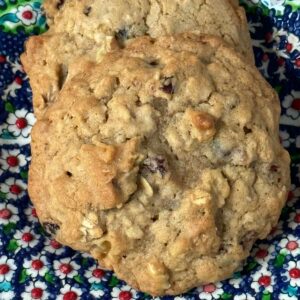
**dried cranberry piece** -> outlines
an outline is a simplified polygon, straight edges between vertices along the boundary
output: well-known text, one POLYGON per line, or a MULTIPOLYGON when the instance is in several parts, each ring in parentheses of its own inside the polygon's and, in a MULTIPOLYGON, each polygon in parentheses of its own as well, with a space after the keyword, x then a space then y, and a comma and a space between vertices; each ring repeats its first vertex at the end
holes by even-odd
POLYGON ((163 177, 168 171, 168 164, 166 159, 162 156, 159 156, 155 157, 149 157, 146 159, 145 159, 143 163, 144 167, 152 173, 156 173, 159 172, 163 177))

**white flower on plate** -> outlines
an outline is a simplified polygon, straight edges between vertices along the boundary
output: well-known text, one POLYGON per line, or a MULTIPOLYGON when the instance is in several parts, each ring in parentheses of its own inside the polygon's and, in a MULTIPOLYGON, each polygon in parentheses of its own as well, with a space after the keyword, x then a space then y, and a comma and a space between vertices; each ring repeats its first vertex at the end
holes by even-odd
POLYGON ((17 241, 19 246, 23 248, 28 248, 26 247, 33 248, 37 245, 39 241, 40 235, 35 233, 31 227, 27 226, 25 226, 22 230, 18 230, 14 235, 14 237, 17 241))
POLYGON ((282 145, 286 148, 289 148, 291 144, 295 143, 295 139, 291 138, 289 132, 285 130, 286 131, 280 131, 280 136, 282 145))
POLYGON ((45 275, 48 269, 47 266, 48 263, 45 255, 40 254, 38 255, 37 255, 30 257, 30 259, 25 258, 23 265, 23 267, 27 270, 27 274, 34 278, 38 276, 38 275, 43 276, 45 275))
POLYGON ((291 286, 296 287, 300 287, 300 261, 291 261, 293 260, 289 261, 285 267, 286 271, 284 274, 284 276, 291 282, 289 282, 291 286))
POLYGON ((35 122, 35 119, 34 114, 25 109, 19 109, 21 110, 17 110, 13 113, 9 113, 8 117, 6 121, 8 125, 8 131, 12 133, 14 137, 21 137, 21 136, 26 139, 28 139, 30 135, 31 129, 35 122))
POLYGON ((27 5, 23 6, 19 6, 17 10, 16 15, 18 18, 22 23, 23 24, 27 26, 35 24, 37 19, 38 14, 30 5, 27 5))
POLYGON ((266 265, 272 257, 274 257, 276 254, 274 245, 263 244, 261 243, 258 248, 254 249, 253 250, 253 256, 257 262, 258 262, 262 265, 266 265))
POLYGON ((3 202, 1 203, 0 204, 0 224, 7 225, 5 224, 12 223, 17 223, 19 220, 18 212, 18 208, 11 204, 8 204, 3 202))
POLYGON ((23 155, 19 149, 8 150, 2 149, 0 153, 0 176, 4 171, 8 170, 13 173, 17 173, 20 172, 20 167, 22 167, 26 166, 27 162, 26 156, 24 154, 23 155))
POLYGON ((298 238, 291 234, 290 234, 283 238, 282 238, 278 245, 282 248, 280 252, 285 254, 289 254, 295 257, 299 255, 300 253, 300 242, 298 238))
POLYGON ((214 284, 208 284, 200 287, 196 290, 199 292, 199 299, 207 300, 218 299, 219 299, 219 296, 223 294, 224 290, 223 292, 222 284, 223 283, 219 282, 214 284))
POLYGON ((53 264, 56 276, 57 276, 61 279, 68 278, 72 278, 78 274, 78 271, 77 271, 80 267, 76 262, 71 260, 73 259, 69 257, 58 260, 55 260, 53 264))
POLYGON ((0 191, 5 194, 7 199, 15 200, 20 198, 24 196, 25 195, 25 191, 27 187, 27 185, 21 180, 10 177, 3 182, 5 183, 0 183, 0 191))
POLYGON ((293 47, 290 49, 290 53, 291 52, 300 48, 300 42, 299 37, 292 33, 287 33, 287 40, 288 44, 289 44, 293 47))
POLYGON ((114 300, 120 300, 124 299, 129 300, 137 299, 137 293, 134 289, 127 285, 125 285, 120 288, 116 287, 114 287, 111 293, 111 299, 114 300))
POLYGON ((46 289, 47 289, 47 285, 44 282, 40 281, 36 281, 34 282, 30 282, 30 284, 25 286, 25 291, 21 294, 21 298, 24 300, 29 300, 34 299, 45 300, 49 299, 49 294, 46 289))
POLYGON ((15 293, 12 291, 8 291, 6 292, 0 292, 0 299, 7 300, 12 300, 16 299, 15 297, 15 293))
POLYGON ((285 125, 300 126, 300 91, 298 91, 292 90, 290 94, 285 97, 282 103, 282 105, 286 110, 286 115, 282 115, 281 118, 281 124, 285 125))
POLYGON ((101 298, 104 294, 104 291, 101 289, 96 289, 98 290, 94 289, 91 289, 90 292, 91 295, 97 299, 101 299, 100 296, 101 298))
POLYGON ((96 265, 93 265, 85 271, 85 277, 88 279, 89 283, 99 283, 105 281, 107 281, 106 275, 105 271, 100 268, 96 265))
POLYGON ((260 27, 261 29, 262 24, 263 23, 259 22, 254 23, 251 19, 248 23, 249 30, 251 33, 255 33, 257 29, 258 30, 260 27))
POLYGON ((234 286, 234 288, 238 288, 236 289, 240 288, 241 282, 242 284, 243 279, 241 275, 237 273, 235 273, 233 277, 233 279, 232 277, 229 281, 230 284, 234 286))
POLYGON ((45 250, 50 253, 54 253, 54 254, 58 255, 62 254, 65 250, 63 246, 60 243, 53 239, 50 239, 46 238, 45 241, 45 250))
POLYGON ((295 204, 298 200, 300 196, 300 187, 298 187, 294 184, 292 184, 289 192, 287 201, 286 205, 290 207, 294 208, 295 204))
POLYGON ((66 284, 60 289, 60 293, 61 293, 57 298, 57 300, 74 299, 79 300, 82 294, 82 290, 73 286, 70 285, 70 284, 66 284))
POLYGON ((11 66, 12 68, 13 73, 17 73, 18 71, 24 73, 24 70, 19 58, 18 57, 15 61, 11 60, 9 56, 7 56, 7 60, 11 66))
POLYGON ((283 231, 283 222, 281 221, 279 221, 276 227, 273 228, 271 232, 267 238, 267 240, 271 240, 276 237, 282 235, 283 231))
POLYGON ((263 288, 264 291, 267 291, 271 293, 273 292, 274 278, 271 272, 264 268, 262 268, 256 272, 252 275, 251 274, 253 281, 251 284, 251 287, 256 291, 254 292, 258 292, 263 288))
POLYGON ((234 294, 233 300, 255 300, 255 296, 254 298, 251 294, 247 293, 241 293, 243 294, 235 295, 234 294))
POLYGON ((38 218, 37 216, 36 209, 30 205, 29 207, 24 210, 25 215, 26 215, 28 220, 32 222, 38 222, 38 218))
POLYGON ((288 222, 288 226, 294 230, 300 225, 300 209, 298 209, 294 212, 291 212, 289 216, 288 222))
POLYGON ((14 260, 9 258, 5 255, 0 257, 0 282, 7 281, 11 281, 13 275, 17 267, 14 260))
MULTIPOLYGON (((261 2, 269 8, 271 9, 272 8, 281 8, 281 6, 283 6, 285 2, 285 0, 261 0, 261 2)), ((260 2, 257 0, 250 0, 255 3, 254 1, 258 1, 256 3, 260 2)))
POLYGON ((300 299, 296 296, 292 296, 288 294, 285 294, 281 293, 280 295, 279 293, 278 299, 281 300, 298 300, 300 299))

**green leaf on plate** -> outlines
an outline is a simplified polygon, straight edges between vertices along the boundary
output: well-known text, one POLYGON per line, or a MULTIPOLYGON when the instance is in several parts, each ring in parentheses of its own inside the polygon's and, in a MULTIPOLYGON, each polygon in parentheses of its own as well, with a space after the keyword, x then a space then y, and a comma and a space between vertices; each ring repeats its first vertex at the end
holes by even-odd
POLYGON ((281 218, 287 219, 285 218, 287 218, 289 214, 292 210, 290 207, 284 207, 282 210, 281 214, 281 218))
POLYGON ((245 267, 246 270, 249 271, 253 271, 251 270, 255 269, 255 267, 259 264, 255 261, 252 261, 248 263, 245 267))
POLYGON ((54 278, 53 274, 52 274, 48 272, 45 274, 45 280, 50 283, 53 284, 54 284, 54 278))
POLYGON ((29 277, 26 271, 26 269, 22 269, 22 270, 19 276, 19 283, 24 283, 28 278, 29 277))
POLYGON ((88 259, 87 258, 83 258, 81 262, 81 265, 84 267, 88 266, 88 259))
POLYGON ((40 225, 37 229, 38 233, 44 235, 46 235, 46 233, 45 229, 41 226, 40 225))
POLYGON ((0 191, 0 199, 6 199, 6 194, 0 191))
POLYGON ((28 171, 21 171, 20 174, 22 179, 28 179, 28 171))
POLYGON ((5 106, 5 110, 10 113, 14 113, 15 111, 15 109, 11 102, 7 101, 6 100, 5 106))
POLYGON ((300 161, 300 154, 292 154, 291 157, 292 162, 294 163, 300 161))
POLYGON ((84 282, 82 277, 80 275, 76 275, 76 277, 75 275, 73 279, 77 282, 81 284, 84 282))
POLYGON ((268 292, 264 292, 261 299, 264 300, 270 300, 273 298, 271 296, 272 294, 268 292))
POLYGON ((283 87, 281 86, 275 86, 274 88, 278 94, 279 93, 280 93, 283 87))
POLYGON ((232 299, 232 295, 225 292, 225 294, 224 292, 221 296, 221 299, 226 300, 232 299))
POLYGON ((3 232, 7 235, 13 230, 16 228, 16 224, 14 223, 9 223, 3 226, 3 232))
POLYGON ((7 251, 14 252, 19 246, 16 240, 15 239, 11 239, 8 244, 6 248, 7 251))
POLYGON ((279 268, 282 267, 285 261, 285 254, 281 253, 277 255, 275 262, 275 266, 279 268))
POLYGON ((117 284, 118 286, 119 280, 114 276, 112 276, 110 280, 109 285, 111 287, 115 287, 117 284))

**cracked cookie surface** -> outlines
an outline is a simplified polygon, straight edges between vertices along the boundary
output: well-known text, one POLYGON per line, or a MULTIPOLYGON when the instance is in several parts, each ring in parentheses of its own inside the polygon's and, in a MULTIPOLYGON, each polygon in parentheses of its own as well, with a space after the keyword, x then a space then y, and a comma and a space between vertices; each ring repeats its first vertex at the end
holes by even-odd
POLYGON ((35 124, 32 134, 32 161, 29 177, 29 191, 42 225, 60 242, 76 249, 89 252, 105 267, 114 270, 118 276, 133 286, 152 295, 179 294, 193 287, 227 278, 242 265, 255 241, 266 237, 277 222, 289 188, 289 156, 280 144, 278 130, 280 107, 277 95, 254 67, 245 63, 242 57, 217 38, 187 34, 171 37, 163 37, 155 40, 145 37, 134 40, 123 49, 106 54, 98 65, 86 59, 71 65, 70 70, 74 75, 63 82, 56 101, 35 124))
POLYGON ((99 62, 102 58, 103 54, 124 45, 127 40, 139 36, 148 35, 155 38, 166 35, 170 35, 187 31, 199 34, 207 34, 219 36, 242 53, 247 61, 254 62, 247 22, 243 8, 236 5, 234 1, 222 0, 140 0, 136 1, 126 0, 111 0, 108 5, 106 0, 62 1, 49 0, 44 3, 51 24, 48 32, 40 36, 31 37, 27 43, 26 53, 22 55, 22 63, 29 76, 32 89, 35 112, 38 118, 49 104, 55 101, 60 86, 61 78, 67 73, 61 70, 68 70, 69 63, 80 60, 82 56, 88 56, 92 61, 99 62))

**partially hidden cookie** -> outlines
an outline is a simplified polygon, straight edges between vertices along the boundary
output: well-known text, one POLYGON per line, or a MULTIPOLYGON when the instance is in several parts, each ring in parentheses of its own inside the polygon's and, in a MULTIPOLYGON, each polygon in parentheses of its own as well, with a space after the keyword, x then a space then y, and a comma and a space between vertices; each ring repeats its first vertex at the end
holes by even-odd
POLYGON ((245 60, 253 62, 253 56, 244 9, 228 0, 158 0, 141 0, 137 1, 121 0, 111 0, 108 4, 106 0, 62 1, 47 0, 44 5, 51 22, 50 30, 43 35, 31 37, 26 46, 26 53, 22 55, 22 60, 25 70, 28 74, 33 92, 33 101, 36 115, 38 118, 49 104, 55 101, 62 79, 68 74, 68 63, 80 60, 82 55, 87 56, 93 61, 99 62, 104 54, 119 47, 123 47, 127 40, 139 36, 148 35, 152 37, 156 37, 188 31, 198 34, 211 34, 221 37, 245 56, 245 60))
POLYGON ((243 58, 221 40, 211 37, 186 34, 173 37, 163 37, 155 40, 147 37, 137 38, 123 49, 106 54, 100 63, 81 61, 70 66, 73 76, 62 81, 56 102, 47 109, 34 126, 32 134, 32 161, 29 174, 29 192, 42 224, 58 241, 75 249, 91 253, 104 267, 114 270, 119 277, 138 289, 154 295, 179 294, 193 287, 227 278, 243 264, 255 240, 265 238, 278 221, 281 210, 285 203, 290 184, 289 171, 289 155, 280 144, 278 130, 280 107, 276 93, 262 77, 255 67, 245 63, 243 58))

